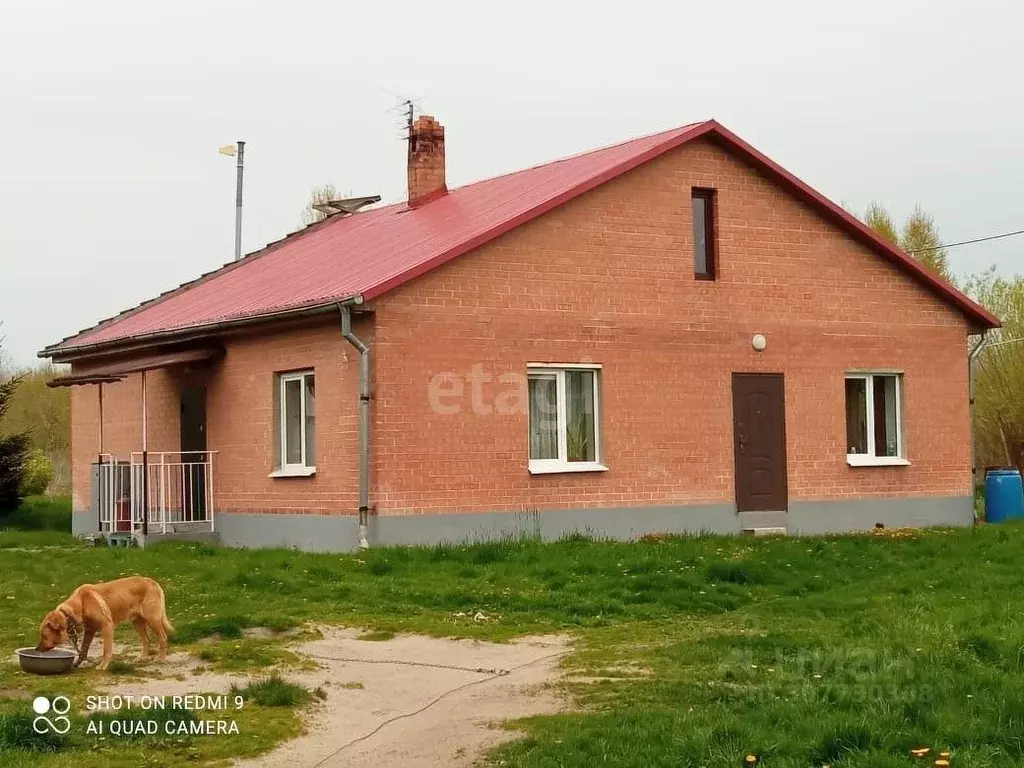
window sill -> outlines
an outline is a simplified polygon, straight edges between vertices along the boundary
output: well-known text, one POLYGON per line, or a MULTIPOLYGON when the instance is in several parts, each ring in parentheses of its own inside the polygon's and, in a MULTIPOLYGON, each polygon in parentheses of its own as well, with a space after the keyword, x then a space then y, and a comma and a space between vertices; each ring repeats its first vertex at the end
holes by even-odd
POLYGON ((609 467, 597 462, 549 462, 533 463, 532 461, 528 468, 529 474, 546 474, 563 473, 586 472, 598 472, 607 471, 609 467))
POLYGON ((303 477, 315 476, 316 472, 316 467, 295 467, 297 468, 278 469, 270 473, 267 477, 274 478, 303 477))
POLYGON ((898 466, 910 466, 910 462, 904 458, 896 457, 877 457, 864 454, 847 454, 847 463, 852 467, 875 467, 898 466))

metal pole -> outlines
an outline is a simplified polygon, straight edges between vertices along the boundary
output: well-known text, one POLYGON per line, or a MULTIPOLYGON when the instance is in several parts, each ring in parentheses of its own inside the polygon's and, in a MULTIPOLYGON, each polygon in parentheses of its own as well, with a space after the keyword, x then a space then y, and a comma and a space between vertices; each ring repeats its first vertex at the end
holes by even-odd
POLYGON ((143 522, 143 536, 148 536, 148 508, 149 504, 148 489, 148 465, 147 408, 146 371, 141 371, 142 393, 142 488, 143 498, 142 502, 143 522))
POLYGON ((987 347, 998 346, 999 344, 990 344, 988 340, 987 331, 983 331, 978 341, 968 354, 969 413, 971 448, 971 466, 972 500, 974 499, 978 489, 977 456, 977 430, 974 421, 975 391, 975 382, 974 363, 981 351, 987 347))
POLYGON ((98 495, 97 504, 97 531, 102 534, 103 498, 103 438, 103 385, 101 381, 98 385, 98 409, 99 413, 98 430, 99 431, 98 440, 97 485, 100 490, 98 495))
POLYGON ((237 141, 237 166, 236 199, 235 242, 234 260, 239 260, 241 256, 242 209, 243 203, 243 164, 245 141, 237 141))

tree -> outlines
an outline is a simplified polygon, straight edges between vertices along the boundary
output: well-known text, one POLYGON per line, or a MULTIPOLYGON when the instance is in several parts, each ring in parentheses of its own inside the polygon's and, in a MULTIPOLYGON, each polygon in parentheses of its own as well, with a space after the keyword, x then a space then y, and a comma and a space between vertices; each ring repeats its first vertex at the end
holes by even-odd
POLYGON ((66 388, 49 388, 45 383, 59 374, 60 370, 48 365, 20 372, 20 383, 9 404, 6 415, 0 421, 0 432, 24 433, 29 436, 30 449, 35 454, 44 454, 53 468, 53 481, 51 488, 58 492, 67 490, 70 485, 70 390, 66 388))
POLYGON ((900 239, 901 247, 916 258, 920 262, 937 274, 949 279, 946 250, 941 247, 941 240, 932 216, 924 212, 918 204, 907 219, 903 228, 900 239))
POLYGON ((982 350, 974 365, 975 388, 974 397, 974 431, 978 466, 1009 465, 1024 467, 1024 341, 1016 344, 1015 339, 1024 339, 1024 276, 998 277, 994 266, 986 271, 968 278, 963 286, 966 293, 1003 320, 1003 328, 988 333, 994 345, 982 350))
POLYGON ((863 221, 870 227, 887 240, 906 251, 923 265, 936 274, 948 280, 952 279, 948 269, 946 250, 941 247, 941 240, 932 216, 924 211, 918 204, 913 212, 906 220, 898 234, 890 214, 880 203, 873 202, 868 205, 863 221))
POLYGON ((328 183, 321 186, 316 186, 311 190, 310 197, 302 213, 302 223, 304 227, 321 221, 327 218, 327 214, 320 211, 315 208, 316 205, 321 204, 340 199, 342 196, 332 184, 328 183))
MULTIPOLYGON (((19 507, 22 499, 22 486, 25 464, 28 454, 29 440, 27 434, 22 432, 0 436, 0 515, 14 511, 19 507)), ((0 421, 4 417, 20 382, 20 377, 14 376, 0 382, 0 421)))
POLYGON ((899 246, 899 237, 890 215, 886 209, 878 203, 873 201, 869 204, 864 217, 864 222, 876 232, 895 245, 899 246))

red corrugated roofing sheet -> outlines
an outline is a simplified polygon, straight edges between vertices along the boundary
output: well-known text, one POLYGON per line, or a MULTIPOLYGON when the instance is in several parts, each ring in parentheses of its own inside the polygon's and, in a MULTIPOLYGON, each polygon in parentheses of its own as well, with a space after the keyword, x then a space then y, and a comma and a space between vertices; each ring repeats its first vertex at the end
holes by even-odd
POLYGON ((357 295, 370 299, 454 258, 598 185, 696 137, 707 135, 751 162, 862 241, 943 296, 982 327, 997 327, 1000 321, 952 287, 925 271, 917 262, 876 235, 872 231, 713 120, 689 125, 459 188, 414 210, 403 203, 327 220, 170 293, 44 350, 44 354, 132 339, 333 302, 357 295))

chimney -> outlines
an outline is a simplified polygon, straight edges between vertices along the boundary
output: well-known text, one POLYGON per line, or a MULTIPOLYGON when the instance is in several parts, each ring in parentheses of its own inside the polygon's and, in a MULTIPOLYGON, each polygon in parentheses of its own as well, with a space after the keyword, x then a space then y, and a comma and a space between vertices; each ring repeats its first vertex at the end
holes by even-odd
POLYGON ((408 202, 410 207, 416 207, 447 193, 445 173, 444 129, 433 116, 420 115, 410 127, 408 142, 408 202))

